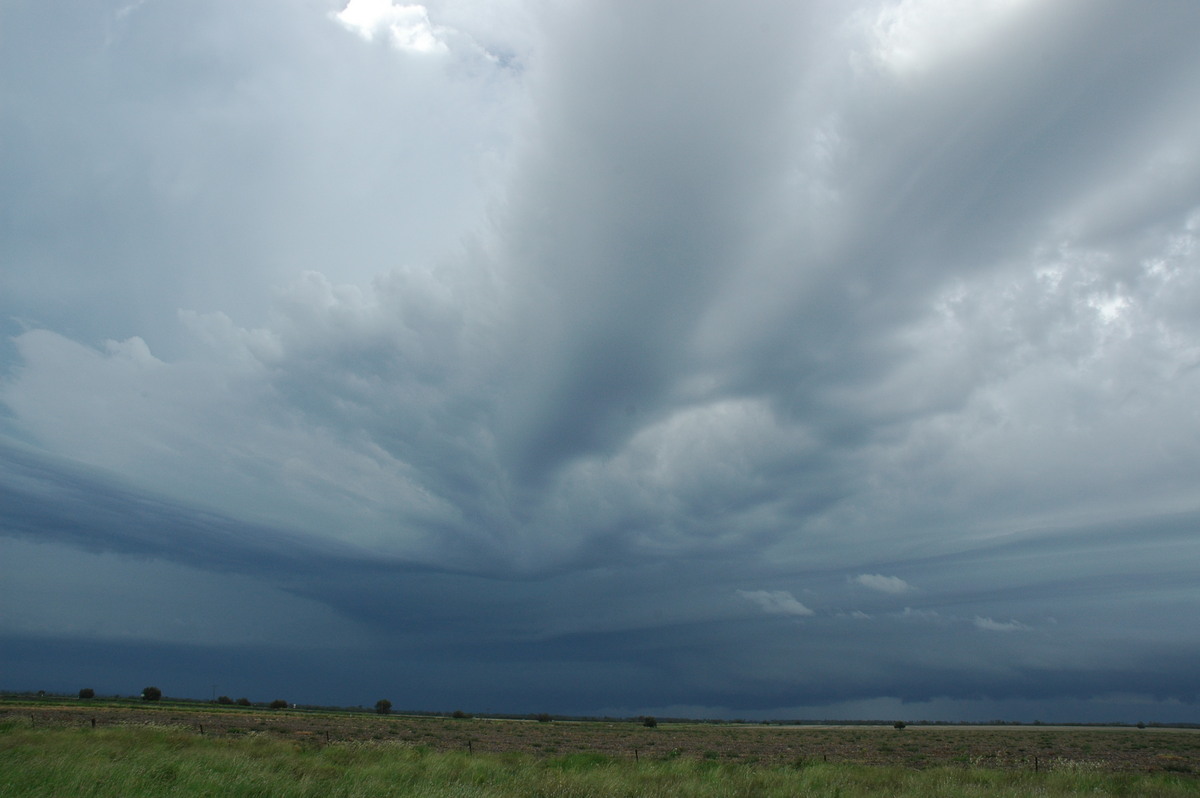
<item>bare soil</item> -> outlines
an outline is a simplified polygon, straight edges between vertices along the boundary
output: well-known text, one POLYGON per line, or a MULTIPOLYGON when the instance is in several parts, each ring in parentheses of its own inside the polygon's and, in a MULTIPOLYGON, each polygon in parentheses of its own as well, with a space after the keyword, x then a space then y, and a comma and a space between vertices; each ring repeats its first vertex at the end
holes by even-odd
POLYGON ((220 707, 204 705, 115 705, 84 702, 0 704, 0 721, 84 728, 138 724, 181 726, 198 734, 222 736, 268 735, 313 745, 364 743, 418 746, 437 751, 520 752, 545 757, 592 753, 623 759, 659 759, 681 757, 729 762, 798 766, 821 761, 922 768, 948 766, 1041 770, 1073 769, 1112 772, 1166 772, 1200 775, 1200 730, 1167 728, 1014 726, 976 727, 921 725, 898 730, 888 726, 786 726, 755 724, 660 723, 655 729, 630 721, 552 721, 457 718, 344 712, 220 707))

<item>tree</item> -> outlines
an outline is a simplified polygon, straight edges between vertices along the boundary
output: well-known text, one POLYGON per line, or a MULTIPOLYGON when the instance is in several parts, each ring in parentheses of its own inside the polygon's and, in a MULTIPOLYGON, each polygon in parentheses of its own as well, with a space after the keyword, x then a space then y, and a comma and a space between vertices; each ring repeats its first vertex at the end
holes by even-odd
POLYGON ((902 730, 906 727, 906 723, 903 721, 895 721, 892 726, 897 730, 902 730))
POLYGON ((84 688, 79 691, 79 699, 91 699, 95 697, 95 693, 94 689, 90 688, 84 688))
POLYGON ((143 689, 141 696, 144 701, 159 701, 162 696, 162 692, 159 688, 152 686, 143 689))
POLYGON ((236 700, 236 704, 243 707, 247 707, 251 706, 251 701, 247 698, 241 697, 236 700))
POLYGON ((456 710, 452 713, 452 717, 458 719, 467 719, 471 717, 469 714, 460 709, 456 710))
POLYGON ((287 708, 288 704, 287 700, 279 699, 274 699, 269 705, 269 709, 280 709, 287 708))
POLYGON ((642 726, 649 728, 655 728, 658 724, 656 718, 652 716, 645 716, 642 720, 642 726))
POLYGON ((217 697, 216 702, 221 705, 230 705, 234 703, 233 699, 225 695, 217 697))
POLYGON ((392 703, 386 699, 381 699, 375 703, 375 713, 383 715, 389 714, 392 708, 392 703))

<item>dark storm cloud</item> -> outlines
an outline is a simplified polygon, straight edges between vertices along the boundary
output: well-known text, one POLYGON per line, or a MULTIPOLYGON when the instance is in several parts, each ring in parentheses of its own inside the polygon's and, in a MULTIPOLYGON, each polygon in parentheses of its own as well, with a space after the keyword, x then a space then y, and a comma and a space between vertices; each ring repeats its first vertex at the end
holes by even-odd
POLYGON ((175 559, 203 567, 260 573, 278 568, 290 570, 297 566, 297 543, 288 534, 217 515, 199 512, 123 486, 73 464, 49 457, 26 448, 6 443, 0 446, 0 509, 6 533, 34 540, 47 540, 92 550, 117 552, 141 557, 175 559))
POLYGON ((550 46, 560 68, 546 71, 536 86, 551 113, 540 115, 528 158, 531 166, 514 187, 510 211, 515 216, 507 257, 520 274, 529 315, 522 319, 520 344, 532 348, 523 390, 511 402, 513 458, 535 476, 575 457, 611 452, 641 426, 694 397, 676 395, 682 381, 695 372, 688 343, 726 273, 737 264, 786 142, 785 123, 804 41, 793 34, 805 30, 804 11, 773 5, 744 14, 694 14, 681 18, 665 8, 645 7, 629 18, 593 8, 561 13, 562 34, 550 46), (766 24, 782 14, 782 28, 766 24))
MULTIPOLYGON (((147 3, 86 9, 68 25, 34 4, 13 5, 0 32, 1 309, 8 338, 0 365, 0 541, 7 555, 0 633, 22 641, 22 674, 36 674, 28 639, 143 649, 203 695, 206 669, 223 668, 222 624, 243 644, 265 634, 312 667, 279 683, 312 701, 341 700, 336 650, 354 653, 361 688, 388 695, 397 673, 428 701, 509 709, 884 712, 907 703, 944 715, 1057 707, 1092 717, 1104 707, 1195 705, 1195 680, 1184 667, 1200 640, 1175 620, 1194 612, 1200 371, 1200 116, 1193 101, 1200 13, 1190 5, 996 2, 965 12, 950 2, 724 6, 478 5, 147 3), (308 618, 324 642, 297 641, 308 618)), ((245 680, 262 686, 276 659, 247 649, 245 680)))

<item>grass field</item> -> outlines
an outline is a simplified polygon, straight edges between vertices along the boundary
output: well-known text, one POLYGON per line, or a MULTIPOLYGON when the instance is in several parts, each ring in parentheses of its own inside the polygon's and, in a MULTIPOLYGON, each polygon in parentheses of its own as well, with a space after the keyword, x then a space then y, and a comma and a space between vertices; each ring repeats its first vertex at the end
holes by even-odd
POLYGON ((663 724, 653 730, 630 723, 548 723, 261 710, 219 710, 200 707, 78 706, 0 707, 0 796, 375 796, 843 796, 1072 796, 1077 795, 1200 796, 1200 732, 1188 730, 1009 727, 1002 728, 910 727, 903 731, 877 727, 770 727, 758 725, 663 724))

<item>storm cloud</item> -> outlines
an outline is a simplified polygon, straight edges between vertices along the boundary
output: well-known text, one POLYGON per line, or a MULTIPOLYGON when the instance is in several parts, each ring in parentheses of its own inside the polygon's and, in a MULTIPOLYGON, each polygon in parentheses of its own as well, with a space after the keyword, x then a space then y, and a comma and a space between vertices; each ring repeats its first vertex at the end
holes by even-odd
POLYGON ((1200 106, 1200 6, 1095 2, 940 2, 636 4, 309 2, 94 3, 70 17, 34 3, 6 3, 0 28, 0 633, 0 687, 135 693, 149 679, 170 695, 249 694, 306 702, 515 711, 837 717, 1195 720, 1200 635, 1180 620, 1197 612, 1200 561, 1200 106))

